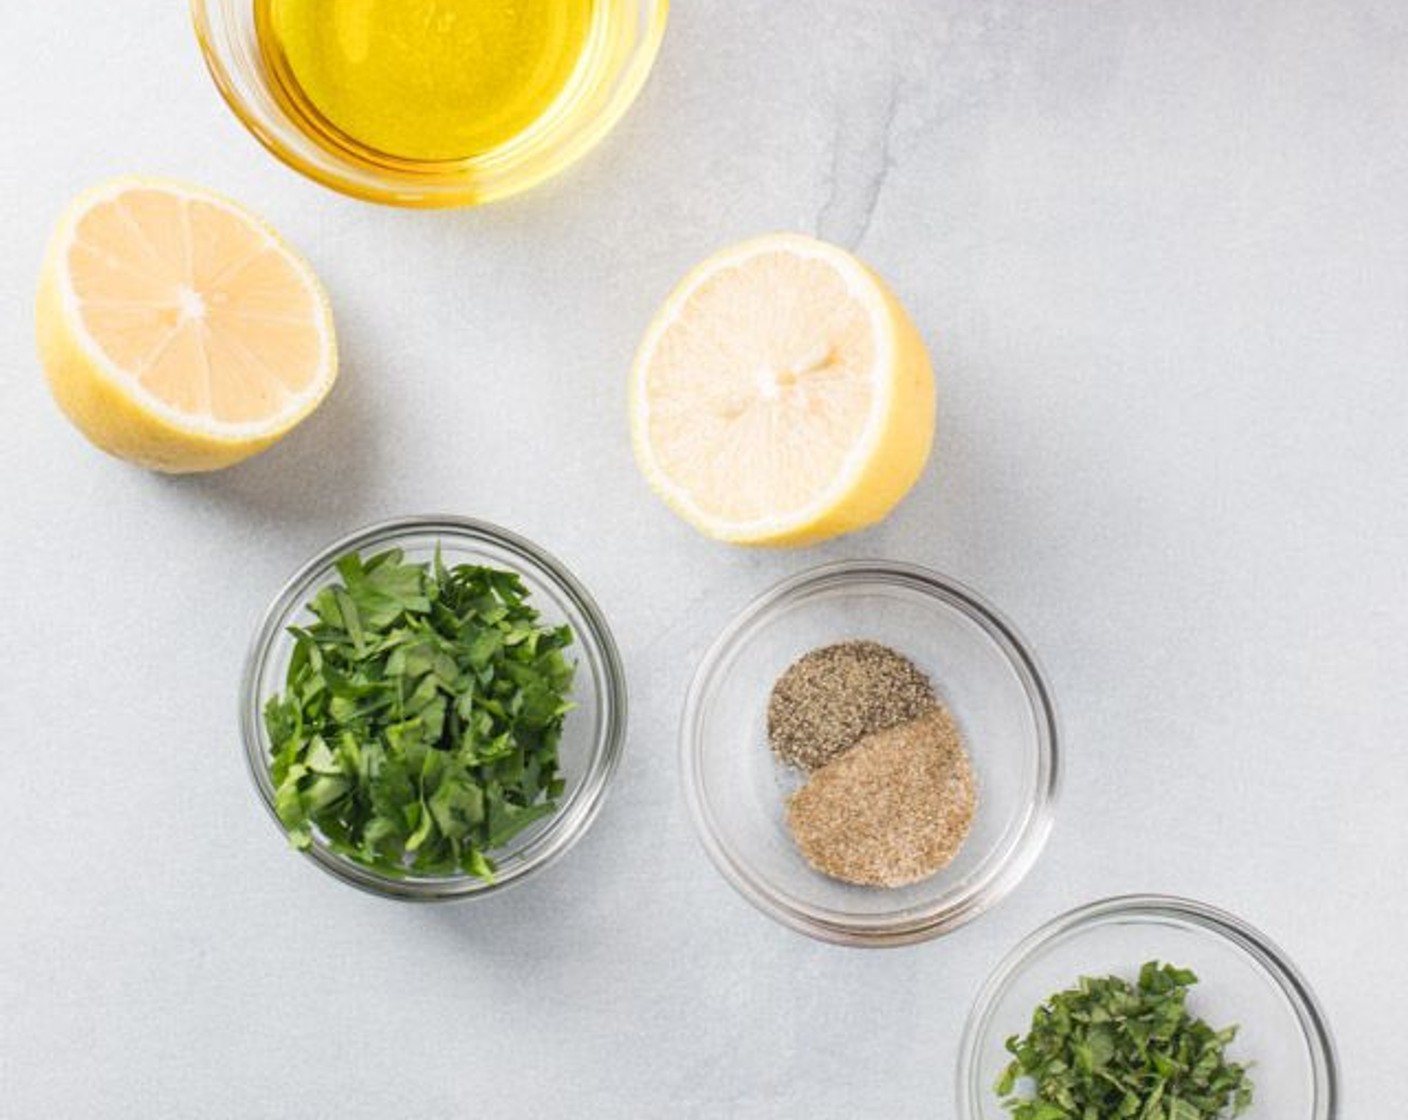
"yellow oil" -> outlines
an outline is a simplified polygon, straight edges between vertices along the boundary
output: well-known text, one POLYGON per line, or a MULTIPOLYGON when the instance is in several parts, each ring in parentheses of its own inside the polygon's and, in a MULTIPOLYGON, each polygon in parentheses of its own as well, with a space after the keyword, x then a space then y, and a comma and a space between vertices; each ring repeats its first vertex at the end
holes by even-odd
POLYGON ((520 137, 564 99, 584 61, 598 0, 254 0, 258 43, 275 92, 302 130, 320 143, 375 160, 378 156, 413 162, 461 161, 483 156, 520 137))

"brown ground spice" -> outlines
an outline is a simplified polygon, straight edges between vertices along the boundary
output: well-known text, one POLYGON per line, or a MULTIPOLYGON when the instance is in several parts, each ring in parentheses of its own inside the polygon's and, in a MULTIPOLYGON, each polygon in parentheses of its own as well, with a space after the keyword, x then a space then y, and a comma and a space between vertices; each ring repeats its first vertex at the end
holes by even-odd
POLYGON ((815 649, 797 660, 777 679, 770 696, 767 715, 768 738, 773 750, 783 761, 809 771, 825 766, 853 747, 862 737, 915 719, 939 705, 927 676, 909 660, 890 648, 870 640, 854 640, 815 649))
POLYGON ((976 808, 976 787, 971 765, 951 715, 941 706, 913 721, 866 736, 833 762, 814 772, 805 786, 789 798, 786 816, 788 828, 807 861, 817 870, 836 879, 859 885, 898 887, 924 879, 951 863, 969 832, 976 808))

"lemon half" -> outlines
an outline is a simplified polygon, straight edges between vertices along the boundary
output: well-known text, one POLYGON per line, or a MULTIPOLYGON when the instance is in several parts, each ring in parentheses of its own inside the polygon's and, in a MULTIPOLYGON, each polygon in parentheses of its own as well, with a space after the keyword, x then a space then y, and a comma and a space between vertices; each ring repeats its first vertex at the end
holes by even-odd
POLYGON ((797 234, 772 234, 725 249, 698 265, 667 299, 643 337, 635 360, 629 397, 633 443, 639 466, 654 490, 682 517, 713 539, 752 545, 808 544, 870 525, 885 517, 919 479, 930 453, 935 429, 935 390, 931 364, 922 339, 897 299, 874 272, 839 247, 797 234))
POLYGON ((65 210, 52 236, 38 288, 36 319, 39 354, 54 397, 67 416, 91 442, 114 455, 146 467, 171 472, 209 471, 242 460, 277 441, 317 406, 335 381, 337 360, 333 323, 326 296, 314 273, 264 222, 230 201, 200 189, 163 180, 122 177, 85 191, 65 210))

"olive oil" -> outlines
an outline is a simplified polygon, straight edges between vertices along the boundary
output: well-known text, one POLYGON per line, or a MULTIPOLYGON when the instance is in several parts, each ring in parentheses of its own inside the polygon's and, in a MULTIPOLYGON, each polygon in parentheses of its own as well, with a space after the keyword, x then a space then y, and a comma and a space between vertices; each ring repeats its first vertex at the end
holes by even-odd
POLYGON ((603 0, 254 0, 258 41, 273 92, 300 129, 322 145, 370 162, 433 163, 477 159, 532 133, 534 126, 570 101, 591 68, 590 47, 603 0))

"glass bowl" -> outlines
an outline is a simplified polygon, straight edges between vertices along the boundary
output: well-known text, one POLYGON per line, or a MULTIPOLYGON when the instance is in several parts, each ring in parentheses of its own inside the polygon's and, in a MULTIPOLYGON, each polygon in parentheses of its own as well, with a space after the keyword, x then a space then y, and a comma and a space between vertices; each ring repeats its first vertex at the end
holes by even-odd
POLYGON ((452 516, 416 516, 375 524, 335 541, 303 565, 276 596, 256 630, 245 667, 240 704, 241 723, 247 764, 261 799, 280 830, 268 762, 270 745, 261 713, 265 700, 283 689, 293 642, 286 630, 310 615, 306 605, 320 588, 336 580, 335 560, 348 552, 370 553, 396 547, 411 561, 431 561, 438 546, 447 565, 474 562, 511 570, 521 575, 544 625, 570 624, 576 640, 565 652, 577 665, 572 697, 576 706, 566 717, 558 754, 566 786, 558 811, 492 853, 499 870, 492 884, 468 874, 398 876, 370 868, 323 845, 316 836, 305 854, 324 870, 347 883, 380 895, 414 901, 477 897, 512 885, 561 856, 584 834, 598 812, 622 751, 626 725, 626 694, 623 669, 612 635, 591 596, 561 563, 534 544, 506 530, 484 522, 452 516))
POLYGON ((357 198, 405 207, 446 207, 478 204, 521 191, 560 171, 592 148, 624 114, 644 84, 659 49, 668 11, 668 0, 595 0, 593 22, 576 75, 555 103, 519 135, 483 153, 459 160, 416 160, 396 158, 347 141, 334 145, 313 139, 290 110, 263 57, 257 37, 254 0, 191 0, 191 13, 201 50, 219 92, 245 127, 277 158, 319 183, 357 198))
POLYGON ((948 931, 980 914, 1007 894, 1033 865, 1048 834, 1058 775, 1058 735, 1052 699, 1032 655, 1011 625, 972 592, 924 568, 885 561, 853 561, 826 565, 788 579, 758 598, 730 623, 705 655, 690 687, 683 718, 682 765, 686 798, 705 849, 722 874, 750 902, 774 919, 813 937, 842 944, 876 946, 918 942, 948 931), (811 649, 850 639, 873 639, 905 655, 926 673, 960 727, 974 767, 979 801, 971 832, 954 862, 927 880, 897 889, 852 886, 826 877, 809 866, 791 840, 784 821, 785 800, 804 780, 800 772, 777 761, 767 742, 766 711, 772 684, 791 663, 811 649))
POLYGON ((966 1120, 1010 1120, 993 1088, 1010 1057, 1004 1046, 1006 1038, 1027 1033, 1034 1009, 1053 993, 1071 987, 1081 975, 1121 975, 1133 981, 1142 962, 1153 959, 1194 970, 1199 979, 1188 996, 1189 1011, 1218 1028, 1236 1023, 1240 1027, 1228 1057, 1252 1064, 1253 1104, 1240 1120, 1333 1120, 1338 1114, 1338 1072, 1333 1044, 1326 1021, 1309 987, 1280 950, 1261 933, 1229 913, 1195 901, 1158 895, 1131 895, 1102 900, 1064 914, 1034 932, 1012 950, 992 974, 977 997, 960 1048, 958 1087, 960 1115, 966 1120))

